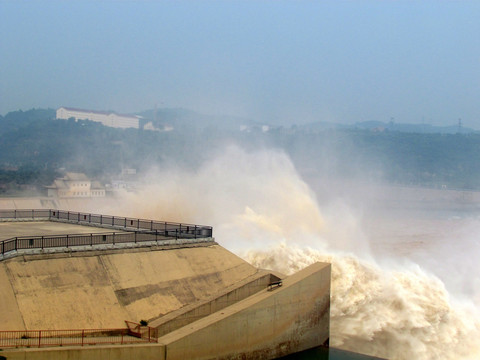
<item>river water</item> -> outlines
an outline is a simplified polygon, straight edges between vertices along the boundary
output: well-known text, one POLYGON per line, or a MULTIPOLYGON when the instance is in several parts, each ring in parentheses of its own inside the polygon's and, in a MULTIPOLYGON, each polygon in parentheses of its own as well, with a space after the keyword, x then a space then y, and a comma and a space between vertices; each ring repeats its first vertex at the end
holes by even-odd
MULTIPOLYGON (((389 197, 370 195, 364 199, 351 197, 349 201, 334 197, 318 204, 324 223, 324 231, 317 233, 317 239, 293 244, 286 242, 267 251, 250 251, 246 258, 258 266, 268 266, 287 273, 294 271, 314 261, 332 261, 331 346, 360 353, 391 359, 478 359, 480 344, 480 282, 478 276, 480 272, 480 209, 475 202, 465 200, 459 192, 444 190, 440 194, 445 198, 415 198, 423 190, 389 187, 389 197), (413 197, 404 195, 414 193, 413 197)), ((317 351, 305 354, 305 358, 320 359, 350 359, 351 354, 333 353, 329 357, 317 351)))
POLYGON ((480 271, 480 198, 480 194, 439 189, 406 188, 374 184, 368 181, 334 179, 322 174, 301 175, 284 152, 272 150, 247 151, 231 146, 196 170, 170 168, 152 171, 138 193, 125 195, 115 212, 131 216, 213 225, 215 238, 220 244, 256 266, 291 274, 319 260, 332 263, 330 345, 335 348, 391 359, 480 359, 480 284, 478 275, 480 271))

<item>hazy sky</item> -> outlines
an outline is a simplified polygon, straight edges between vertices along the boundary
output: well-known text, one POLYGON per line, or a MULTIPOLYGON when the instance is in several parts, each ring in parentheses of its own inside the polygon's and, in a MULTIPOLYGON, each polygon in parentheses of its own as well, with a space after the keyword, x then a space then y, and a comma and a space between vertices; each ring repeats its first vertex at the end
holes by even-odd
POLYGON ((322 120, 344 123, 372 120, 418 123, 424 122, 439 125, 454 125, 461 118, 465 126, 478 128, 480 124, 480 1, 180 1, 0 1, 0 115, 14 110, 65 106, 123 112, 134 112, 157 107, 184 107, 208 114, 228 114, 285 124, 322 120))

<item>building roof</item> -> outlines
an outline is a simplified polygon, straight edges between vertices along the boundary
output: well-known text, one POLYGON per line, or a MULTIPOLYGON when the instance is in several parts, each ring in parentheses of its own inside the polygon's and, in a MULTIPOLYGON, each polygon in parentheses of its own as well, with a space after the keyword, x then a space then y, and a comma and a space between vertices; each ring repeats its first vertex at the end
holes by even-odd
POLYGON ((102 185, 99 181, 92 181, 91 184, 90 188, 96 190, 101 190, 106 188, 103 186, 102 185))
POLYGON ((92 114, 111 115, 115 115, 134 119, 138 119, 139 117, 135 115, 121 114, 111 111, 98 111, 92 110, 82 109, 67 107, 61 107, 57 110, 62 109, 64 109, 68 111, 72 111, 85 113, 87 114, 94 113, 92 114))
POLYGON ((66 183, 69 181, 90 181, 90 180, 85 174, 81 173, 67 172, 63 178, 59 178, 55 179, 52 185, 48 186, 46 186, 46 188, 55 189, 69 189, 69 185, 66 183))
POLYGON ((53 188, 54 187, 58 189, 68 189, 68 187, 63 180, 58 179, 54 180, 53 188))
POLYGON ((77 181, 89 181, 89 179, 85 174, 81 173, 67 172, 65 175, 64 180, 77 181))

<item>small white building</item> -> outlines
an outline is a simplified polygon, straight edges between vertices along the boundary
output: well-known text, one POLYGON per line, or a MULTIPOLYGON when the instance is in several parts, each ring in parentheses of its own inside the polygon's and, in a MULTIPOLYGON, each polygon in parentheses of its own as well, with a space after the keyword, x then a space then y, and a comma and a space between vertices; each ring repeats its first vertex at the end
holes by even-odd
POLYGON ((63 178, 56 179, 53 184, 47 187, 48 195, 49 197, 64 198, 94 198, 105 197, 105 188, 97 181, 91 181, 85 174, 68 172, 63 178))
POLYGON ((76 109, 74 108, 60 107, 56 112, 56 119, 67 119, 74 118, 76 121, 81 120, 89 120, 102 123, 105 127, 106 126, 117 128, 139 128, 139 117, 132 115, 125 115, 117 114, 113 112, 108 112, 76 109))

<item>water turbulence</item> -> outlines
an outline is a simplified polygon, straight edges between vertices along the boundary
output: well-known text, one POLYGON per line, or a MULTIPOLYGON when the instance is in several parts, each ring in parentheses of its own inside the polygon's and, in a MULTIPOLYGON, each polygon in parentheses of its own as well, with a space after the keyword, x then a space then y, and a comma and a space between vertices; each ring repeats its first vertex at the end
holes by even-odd
POLYGON ((175 169, 152 172, 151 180, 139 194, 124 194, 124 213, 147 218, 161 218, 213 225, 216 237, 220 244, 238 254, 257 267, 272 269, 289 275, 316 261, 332 262, 331 317, 331 346, 390 359, 472 359, 480 357, 480 315, 472 299, 456 299, 451 296, 443 283, 434 273, 428 272, 419 264, 393 257, 376 259, 369 250, 369 239, 362 231, 359 219, 350 208, 340 201, 320 206, 317 202, 315 195, 297 173, 289 158, 282 152, 270 150, 248 152, 236 147, 231 147, 194 172, 175 169))

